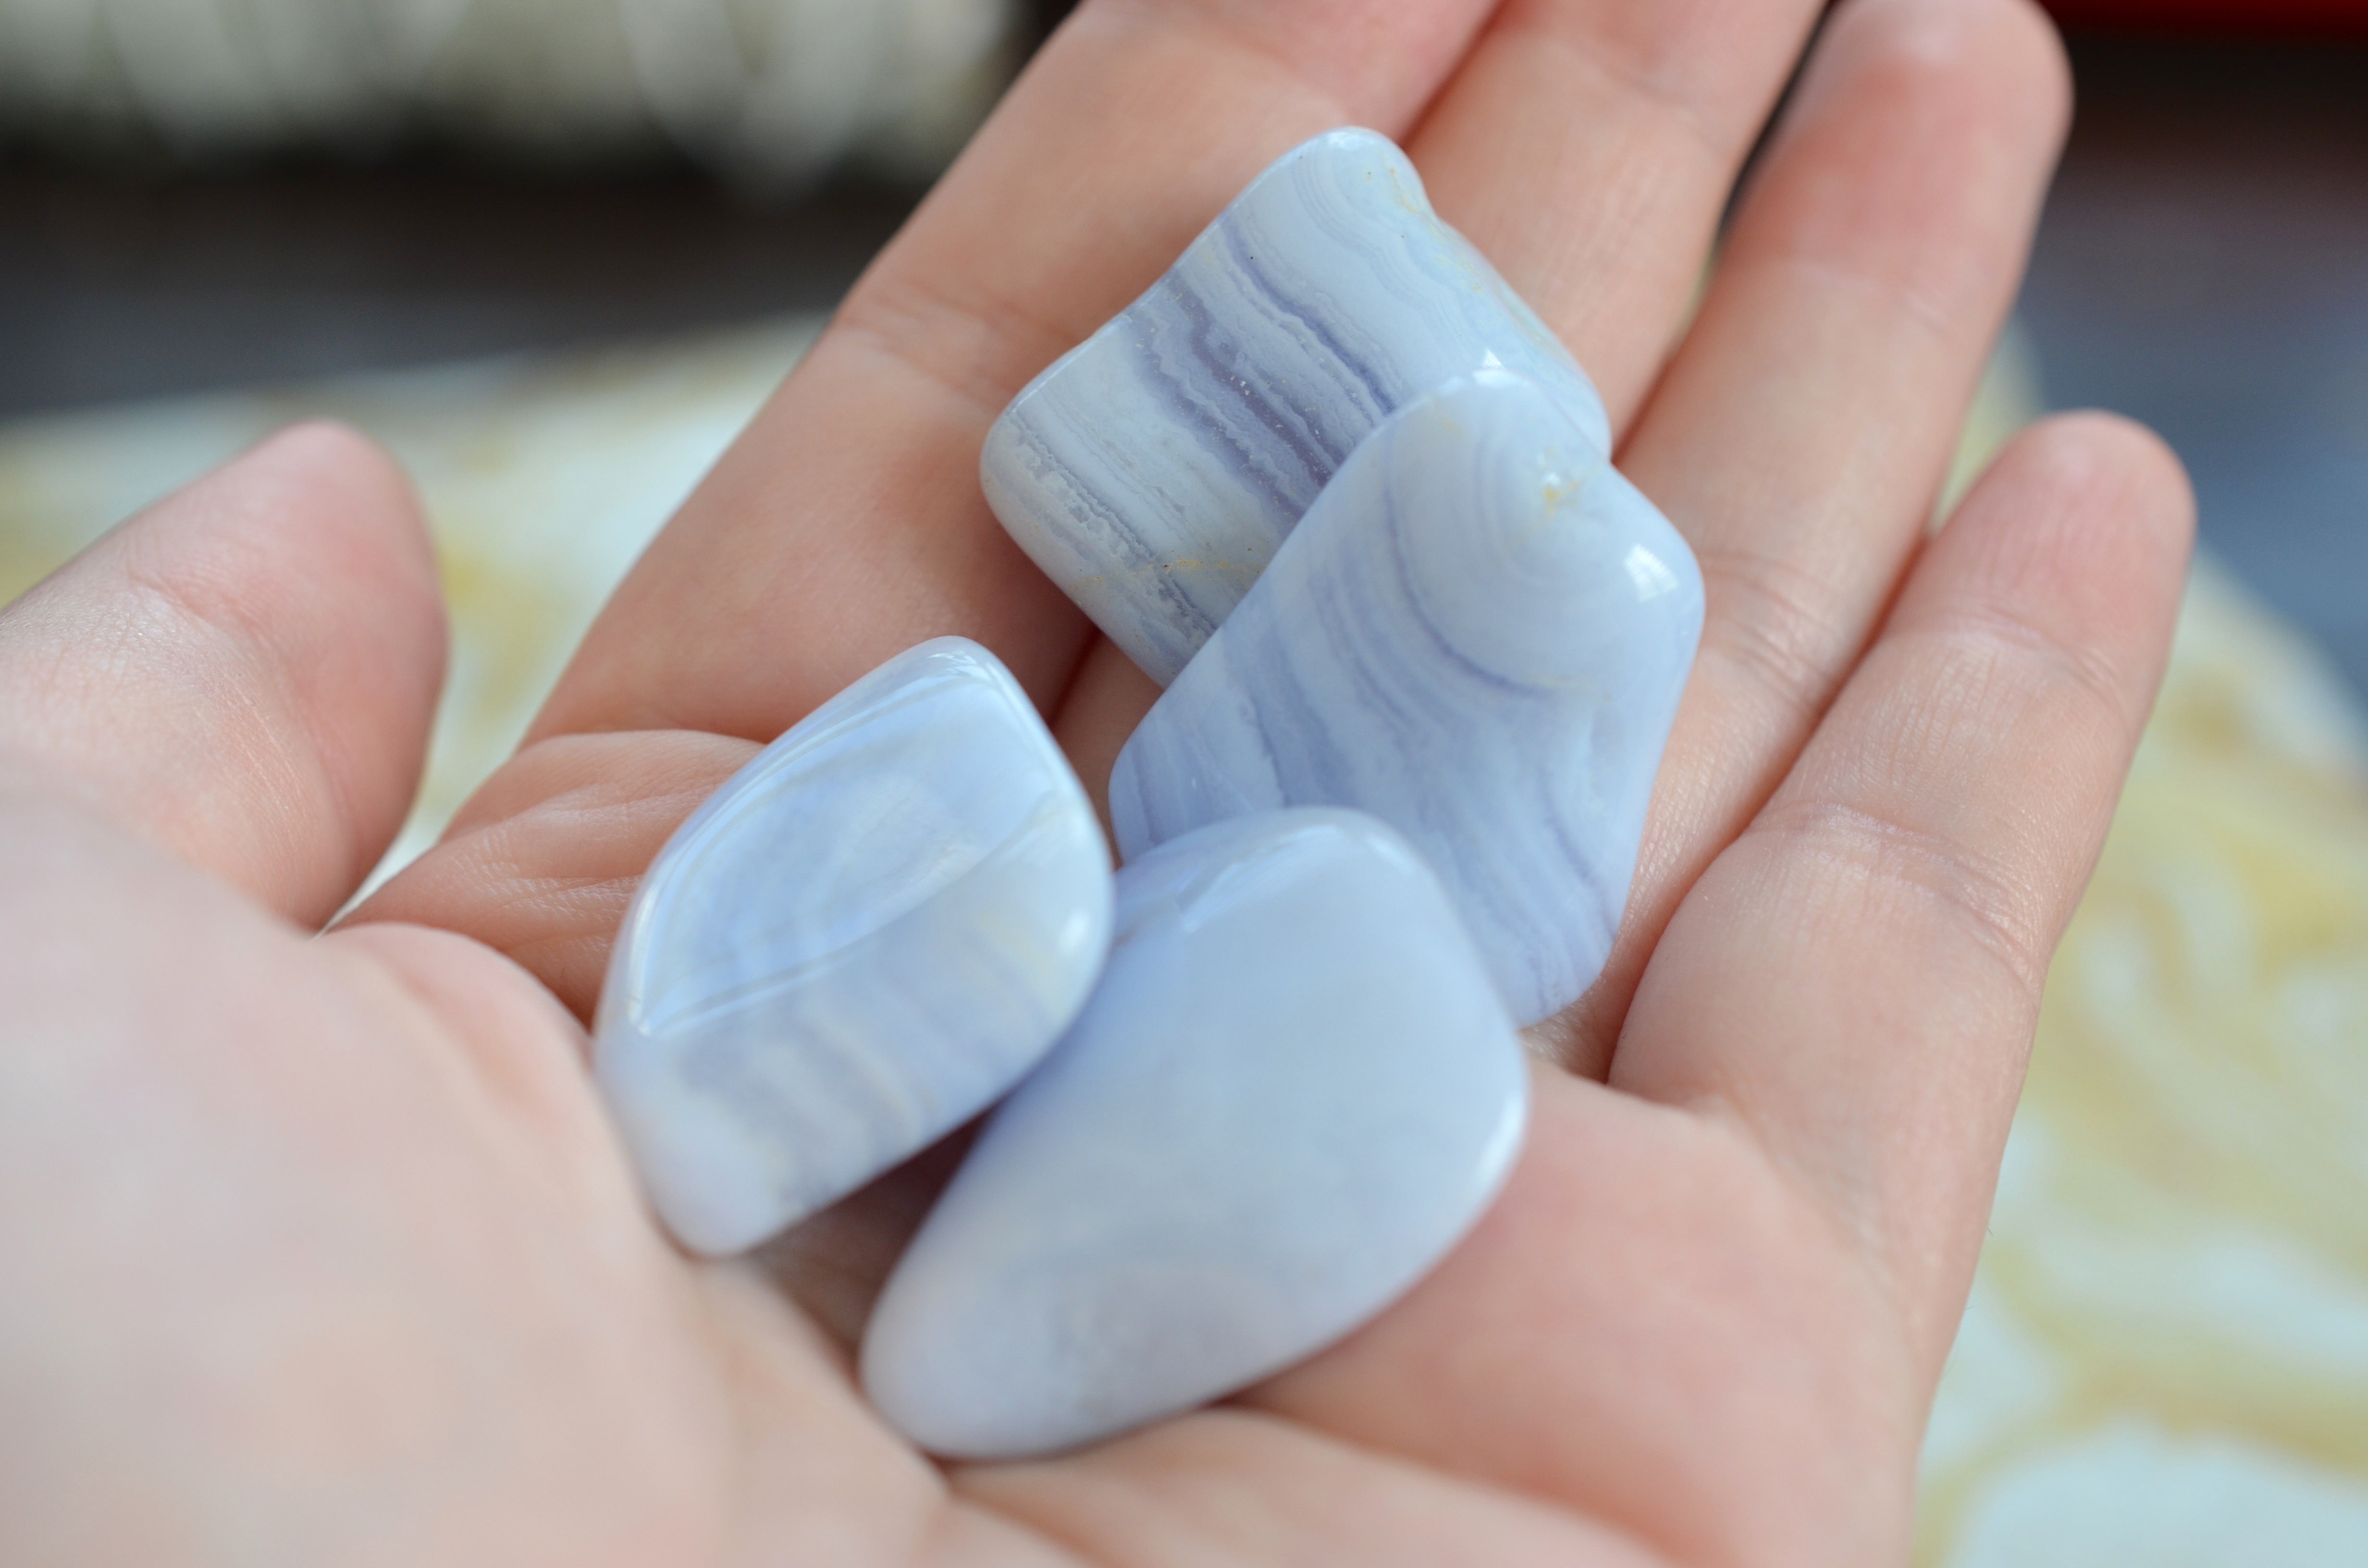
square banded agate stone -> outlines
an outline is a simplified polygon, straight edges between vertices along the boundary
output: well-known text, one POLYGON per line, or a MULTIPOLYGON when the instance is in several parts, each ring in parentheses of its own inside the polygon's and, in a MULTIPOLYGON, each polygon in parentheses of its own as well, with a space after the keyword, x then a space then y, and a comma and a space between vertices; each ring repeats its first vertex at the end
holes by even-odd
POLYGON ((1534 1023, 1577 998, 1598 973, 1622 918, 1649 796, 1702 626, 1703 589, 1691 550, 1550 391, 1522 378, 1497 370, 1452 381, 1406 405, 1345 462, 1247 597, 1158 700, 1120 754, 1109 788, 1113 829, 1128 859, 1216 820, 1287 806, 1338 805, 1370 812, 1404 833, 1439 872, 1516 1019, 1534 1023))
POLYGON ((619 935, 595 1025, 595 1074, 659 1214, 686 1246, 713 1256, 744 1250, 888 1169, 998 1098, 1042 1058, 1083 1005, 1107 953, 1113 885, 1106 841, 1082 789, 1023 691, 984 647, 951 637, 916 646, 855 683, 773 743, 685 822, 648 869, 619 935))
POLYGON ((995 424, 983 449, 981 475, 989 504, 1019 546, 1155 680, 1167 685, 1242 597, 1316 494, 1354 449, 1395 409, 1453 376, 1496 367, 1526 375, 1598 449, 1610 449, 1603 404, 1568 353, 1474 248, 1434 214, 1412 165, 1388 140, 1370 131, 1337 130, 1304 142, 1262 173, 1142 298, 1041 375, 995 424))

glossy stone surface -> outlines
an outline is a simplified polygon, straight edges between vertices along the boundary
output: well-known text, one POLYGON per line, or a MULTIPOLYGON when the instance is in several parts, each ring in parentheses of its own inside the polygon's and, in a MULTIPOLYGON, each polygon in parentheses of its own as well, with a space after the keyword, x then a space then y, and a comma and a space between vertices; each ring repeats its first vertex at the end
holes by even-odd
POLYGON ((1535 380, 1600 449, 1610 445, 1601 401, 1566 351, 1474 247, 1435 216, 1411 164, 1382 135, 1347 129, 1313 138, 1263 172, 1141 299, 1040 376, 996 422, 985 445, 981 472, 988 500, 1016 541, 1147 673, 1165 686, 1232 608, 1347 455, 1394 409, 1456 375, 1498 366, 1535 380))
POLYGON ((1340 804, 1373 813, 1403 832, 1437 868, 1518 1021, 1535 1022, 1577 998, 1598 973, 1621 918, 1656 771, 1698 642, 1704 602, 1698 569, 1684 541, 1545 392, 1514 376, 1494 372, 1452 382, 1402 410, 1337 474, 1250 594, 1149 713, 1121 753, 1110 785, 1113 826, 1126 858, 1215 820, 1290 805, 1340 804))
POLYGON ((595 1072, 658 1210, 686 1245, 713 1256, 743 1250, 865 1182, 974 1114, 1036 1063, 1084 1005, 1107 951, 1113 885, 1105 841, 1084 793, 1023 691, 985 648, 952 637, 920 644, 851 686, 764 750, 685 823, 650 868, 618 937, 596 1025, 595 1072))
POLYGON ((910 1439, 948 1457, 998 1458, 1053 1451, 1109 1436, 1217 1397, 1305 1358, 1381 1311, 1431 1267, 1484 1212, 1516 1157, 1527 1112, 1526 1061, 1510 1022, 1433 876, 1404 841, 1370 817, 1314 810, 1237 820, 1178 840, 1120 873, 1116 943, 1095 996, 1055 1051, 996 1113, 888 1282, 862 1346, 863 1381, 877 1408, 910 1439))

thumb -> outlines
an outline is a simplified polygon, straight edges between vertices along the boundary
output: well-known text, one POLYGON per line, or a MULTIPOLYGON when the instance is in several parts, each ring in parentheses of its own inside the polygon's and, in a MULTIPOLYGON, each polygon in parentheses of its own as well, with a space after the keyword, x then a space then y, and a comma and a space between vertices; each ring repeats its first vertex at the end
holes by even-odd
POLYGON ((445 625, 431 553, 407 482, 382 449, 344 427, 311 424, 283 432, 127 521, 0 614, 0 757, 63 779, 128 827, 294 920, 316 926, 351 894, 398 829, 417 784, 444 662, 445 625))

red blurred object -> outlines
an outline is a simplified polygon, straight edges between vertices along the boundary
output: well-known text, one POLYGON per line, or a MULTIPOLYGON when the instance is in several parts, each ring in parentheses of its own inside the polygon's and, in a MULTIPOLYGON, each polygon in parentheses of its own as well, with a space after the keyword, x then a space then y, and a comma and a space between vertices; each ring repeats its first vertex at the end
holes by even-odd
POLYGON ((2065 25, 2152 30, 2212 31, 2258 35, 2298 34, 2368 36, 2368 0, 2044 0, 2048 9, 2065 25))

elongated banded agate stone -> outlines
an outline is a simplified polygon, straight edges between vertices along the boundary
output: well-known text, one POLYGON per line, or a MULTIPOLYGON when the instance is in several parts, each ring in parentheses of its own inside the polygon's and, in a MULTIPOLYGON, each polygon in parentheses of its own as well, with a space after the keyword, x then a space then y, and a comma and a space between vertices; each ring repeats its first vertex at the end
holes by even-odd
POLYGON ((1517 1156, 1528 1108, 1525 1052, 1435 876, 1400 837, 1371 818, 1332 810, 1240 818, 1178 839, 1120 873, 1115 947, 1094 997, 1053 1053, 996 1111, 893 1274, 871 1318, 860 1354, 865 1388, 883 1415, 919 1445, 952 1458, 1008 1458, 1072 1448, 1188 1408, 1269 1375, 1331 1343, 1382 1310, 1429 1269, 1486 1210, 1517 1156))
POLYGON ((595 1073, 660 1216, 686 1246, 712 1256, 746 1249, 902 1161, 999 1096, 1045 1053, 1086 1001, 1107 950, 1113 886, 1105 839, 1080 786, 1024 693, 985 648, 952 637, 912 648, 854 684, 776 741, 683 824, 647 872, 619 936, 595 1026, 595 1073))
POLYGON ((1339 129, 1306 142, 1263 172, 1143 297, 1040 376, 998 419, 985 441, 980 471, 988 502, 1019 546, 1156 682, 1169 683, 1271 561, 1281 542, 1349 454, 1395 408, 1456 375, 1495 367, 1527 375, 1596 448, 1609 449, 1608 425, 1598 394, 1565 350, 1476 250, 1434 214, 1413 166, 1391 142, 1372 131, 1339 129))
POLYGON ((1246 598, 1161 698, 1123 748, 1110 780, 1110 809, 1122 854, 1129 858, 1217 820, 1286 806, 1332 804, 1371 812, 1402 832, 1436 868, 1516 1019, 1533 1023, 1577 998, 1600 969, 1623 910, 1653 782, 1701 632, 1704 594, 1690 549, 1554 396, 1532 382, 1497 370, 1453 381, 1406 405, 1346 461, 1246 598))

